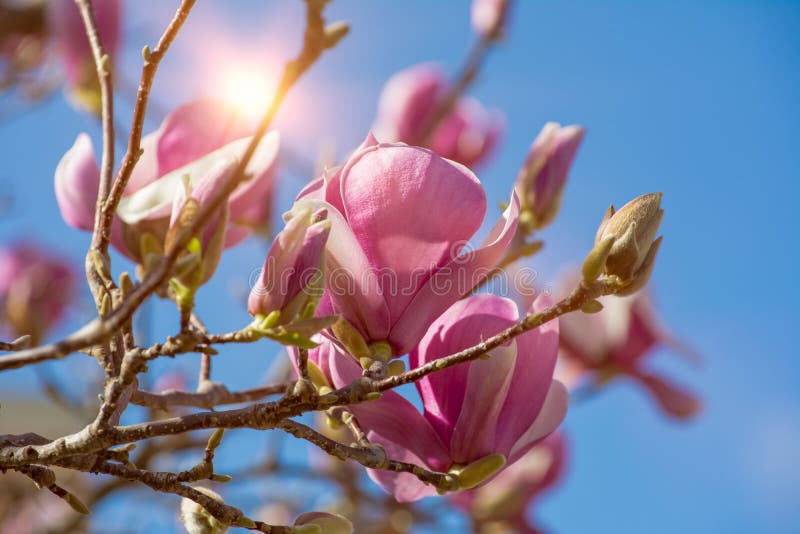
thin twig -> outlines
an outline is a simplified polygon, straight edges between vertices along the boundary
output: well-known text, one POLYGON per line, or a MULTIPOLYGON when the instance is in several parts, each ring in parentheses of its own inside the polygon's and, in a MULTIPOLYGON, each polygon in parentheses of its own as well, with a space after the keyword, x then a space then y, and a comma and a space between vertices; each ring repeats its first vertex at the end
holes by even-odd
MULTIPOLYGON (((292 86, 326 49, 324 22, 322 15, 324 3, 307 0, 307 23, 303 46, 297 58, 286 65, 277 90, 251 141, 229 181, 202 207, 193 223, 184 228, 164 257, 135 289, 129 293, 125 300, 106 317, 96 319, 63 340, 52 344, 0 358, 0 371, 21 367, 63 357, 71 353, 102 342, 115 335, 145 300, 169 279, 174 265, 187 243, 226 200, 230 194, 245 178, 247 165, 292 86)), ((154 52, 147 53, 140 92, 134 114, 134 127, 131 133, 131 143, 104 208, 104 224, 110 228, 111 220, 126 183, 141 152, 139 146, 145 105, 156 66, 186 16, 194 0, 184 0, 176 16, 154 52)))
POLYGON ((287 419, 280 422, 278 427, 296 437, 312 443, 330 455, 342 460, 353 460, 369 468, 385 470, 396 472, 406 472, 412 474, 424 483, 432 485, 441 490, 450 491, 458 489, 458 479, 451 474, 430 471, 414 464, 388 459, 385 452, 380 446, 373 445, 369 447, 352 447, 344 445, 321 434, 307 426, 292 420, 287 419))
POLYGON ((484 59, 495 40, 488 38, 480 38, 473 46, 455 81, 449 88, 434 110, 423 124, 417 139, 413 140, 412 144, 424 146, 429 142, 431 137, 442 120, 450 114, 459 99, 476 78, 484 59))
POLYGON ((164 410, 177 406, 187 406, 210 409, 216 406, 258 401, 268 396, 285 393, 291 387, 292 383, 280 383, 234 392, 229 392, 223 384, 214 384, 212 388, 201 392, 168 391, 161 393, 153 393, 142 391, 134 392, 131 402, 137 405, 164 410))
POLYGON ((182 0, 173 18, 163 33, 156 46, 152 51, 147 46, 142 51, 144 63, 137 93, 127 150, 107 198, 102 207, 102 215, 99 226, 101 240, 98 244, 99 250, 106 251, 109 243, 111 224, 120 200, 131 176, 134 168, 142 153, 141 144, 142 133, 151 89, 158 67, 188 16, 196 0, 182 0))

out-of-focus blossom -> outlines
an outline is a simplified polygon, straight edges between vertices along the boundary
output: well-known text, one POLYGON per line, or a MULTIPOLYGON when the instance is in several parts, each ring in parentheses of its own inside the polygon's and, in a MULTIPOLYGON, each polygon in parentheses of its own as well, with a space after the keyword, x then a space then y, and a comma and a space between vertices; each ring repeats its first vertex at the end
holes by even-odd
POLYGON ((11 336, 31 335, 35 345, 61 318, 73 295, 75 279, 74 273, 67 262, 29 244, 19 244, 8 247, 0 247, 0 330, 11 336))
POLYGON ((479 533, 486 534, 497 532, 512 532, 520 534, 537 534, 542 531, 529 522, 527 512, 542 495, 553 489, 563 477, 566 463, 566 447, 564 435, 559 431, 551 434, 536 445, 518 461, 502 472, 494 479, 485 485, 470 491, 453 494, 451 499, 459 507, 466 511, 473 521, 479 533))
POLYGON ((300 210, 288 214, 289 218, 284 229, 276 237, 268 253, 260 275, 250 294, 248 301, 248 312, 254 316, 267 316, 275 312, 281 313, 277 324, 284 324, 299 316, 308 318, 312 316, 322 295, 324 283, 322 272, 325 246, 330 232, 331 223, 327 219, 327 210, 323 209, 313 213, 309 210, 300 210))
POLYGON ((454 160, 469 167, 474 167, 486 159, 496 144, 504 127, 504 120, 499 113, 486 110, 475 98, 461 97, 431 132, 425 132, 446 95, 448 88, 443 70, 435 64, 420 64, 396 73, 385 85, 380 96, 375 131, 380 138, 387 141, 398 141, 430 148, 442 157, 454 160))
POLYGON ((646 285, 653 271, 655 260, 662 238, 654 239, 659 227, 664 212, 660 205, 663 193, 650 193, 635 198, 615 212, 613 206, 609 207, 596 233, 595 246, 585 260, 582 270, 585 280, 594 280, 601 272, 616 277, 625 284, 616 295, 631 295, 646 285))
MULTIPOLYGON (((100 88, 93 57, 86 30, 79 10, 74 0, 50 0, 48 14, 48 25, 58 53, 63 64, 67 83, 67 93, 73 103, 80 108, 98 115, 101 110, 100 88)), ((92 6, 100 39, 106 52, 113 61, 119 49, 121 32, 121 0, 93 0, 92 6)))
MULTIPOLYGON (((645 291, 626 297, 607 296, 599 299, 604 307, 600 312, 592 314, 576 312, 561 317, 561 355, 572 364, 578 364, 600 384, 619 376, 627 376, 644 385, 667 414, 677 418, 688 418, 696 414, 700 408, 700 402, 696 397, 666 379, 647 371, 648 360, 661 348, 666 346, 681 347, 660 323, 656 316, 651 300, 645 291)), ((575 285, 565 284, 565 289, 575 285)))
POLYGON ((297 534, 301 534, 305 532, 323 534, 352 534, 354 530, 352 522, 341 515, 323 512, 309 512, 304 513, 297 517, 294 523, 295 527, 297 534), (304 526, 313 527, 304 529, 304 526))
MULTIPOLYGON (((363 337, 359 345, 369 344, 374 357, 402 356, 418 343, 432 321, 480 282, 501 257, 516 230, 518 202, 514 194, 509 206, 482 245, 474 250, 466 250, 465 245, 481 225, 486 209, 486 196, 477 177, 463 165, 441 158, 430 150, 401 144, 380 143, 371 135, 341 168, 329 172, 302 191, 295 205, 300 209, 308 205, 313 212, 325 205, 332 225, 326 255, 328 277, 326 293, 319 307, 318 315, 341 314, 350 326, 348 336, 352 339, 363 337)), ((340 338, 352 350, 354 344, 340 338)))
POLYGON ((571 126, 561 127, 558 123, 551 122, 546 124, 531 146, 527 157, 518 175, 515 187, 520 199, 521 211, 520 220, 521 228, 528 232, 541 229, 550 224, 559 210, 562 196, 572 162, 584 136, 584 129, 579 126, 571 126))
MULTIPOLYGON (((416 383, 424 408, 423 415, 407 400, 395 392, 385 392, 378 400, 350 406, 371 442, 382 445, 390 458, 457 475, 462 489, 467 489, 483 482, 504 465, 512 465, 561 423, 567 411, 567 392, 562 384, 552 379, 558 350, 558 321, 552 321, 490 352, 487 360, 480 359, 430 374, 416 383)), ((518 322, 517 306, 511 300, 488 294, 481 294, 458 301, 432 324, 417 348, 410 355, 410 365, 416 367, 475 345, 518 322)), ((342 387, 361 376, 361 369, 357 362, 332 343, 327 342, 310 352, 309 357, 335 387, 342 387)), ((436 489, 423 483, 411 474, 375 470, 369 472, 372 478, 400 502, 413 501, 436 493, 436 489)), ((549 298, 542 296, 534 303, 533 310, 538 311, 549 305, 549 298)))
POLYGON ((471 8, 471 23, 473 29, 477 34, 486 39, 496 39, 502 35, 504 25, 507 18, 509 5, 509 0, 473 0, 471 8))
MULTIPOLYGON (((189 197, 200 203, 209 197, 228 180, 250 141, 247 123, 235 108, 219 101, 201 100, 179 107, 165 119, 160 128, 142 139, 143 154, 135 168, 121 200, 112 228, 111 242, 118 251, 140 264, 146 264, 149 255, 162 253, 170 230, 178 220, 176 206, 182 211, 182 201, 189 197)), ((233 246, 253 232, 262 229, 270 211, 279 141, 278 134, 273 131, 262 140, 246 168, 250 178, 235 190, 215 221, 218 226, 225 218, 224 247, 233 246)), ((57 200, 65 221, 72 226, 86 230, 93 228, 93 215, 86 212, 95 205, 89 200, 96 196, 99 173, 91 142, 85 134, 81 134, 74 145, 64 156, 56 169, 55 178, 57 200)), ((213 237, 215 225, 211 224, 199 239, 207 247, 220 245, 213 237)), ((204 277, 213 271, 218 255, 211 253, 204 277)))

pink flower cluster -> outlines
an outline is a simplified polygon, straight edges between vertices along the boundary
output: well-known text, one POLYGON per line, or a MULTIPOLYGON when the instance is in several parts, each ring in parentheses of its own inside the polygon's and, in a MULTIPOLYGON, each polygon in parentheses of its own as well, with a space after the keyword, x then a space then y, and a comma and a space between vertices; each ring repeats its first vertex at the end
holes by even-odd
MULTIPOLYGON (((126 187, 112 227, 111 242, 120 253, 142 265, 147 265, 149 257, 163 253, 170 228, 175 226, 189 196, 201 204, 228 181, 250 141, 248 124, 236 109, 220 101, 200 100, 181 106, 165 118, 160 128, 142 139, 143 153, 126 187)), ((198 238, 203 256, 203 282, 213 274, 223 249, 235 245, 254 231, 264 231, 269 222, 279 141, 278 133, 270 133, 261 141, 247 168, 250 179, 236 189, 226 204, 198 238)), ((80 134, 72 148, 63 156, 55 172, 55 192, 63 218, 69 225, 82 230, 91 230, 94 226, 94 214, 100 178, 91 140, 87 134, 80 134)))

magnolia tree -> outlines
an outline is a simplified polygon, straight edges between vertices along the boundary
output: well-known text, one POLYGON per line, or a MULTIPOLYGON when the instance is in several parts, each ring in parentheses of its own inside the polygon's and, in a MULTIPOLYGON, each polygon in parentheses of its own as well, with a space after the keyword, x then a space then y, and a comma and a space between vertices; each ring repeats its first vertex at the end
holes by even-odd
MULTIPOLYGON (((0 2, 0 44, 3 90, 31 100, 62 84, 72 104, 100 119, 103 141, 96 153, 89 135, 80 134, 54 170, 54 193, 66 224, 92 234, 83 269, 97 316, 64 338, 48 341, 48 335, 82 286, 76 269, 32 242, 5 245, 0 252, 0 324, 7 341, 0 343, 0 370, 5 376, 46 361, 92 357, 103 374, 80 430, 69 434, 0 434, 0 529, 4 532, 80 531, 91 524, 83 517, 110 495, 136 488, 177 497, 166 502, 190 533, 220 533, 236 527, 270 533, 406 532, 427 528, 443 531, 442 519, 464 513, 475 532, 536 532, 530 507, 559 480, 569 459, 567 437, 559 430, 571 395, 583 397, 619 376, 638 381, 670 417, 688 418, 697 412, 698 400, 648 369, 648 356, 660 345, 678 346, 657 319, 645 288, 656 263, 662 194, 646 193, 598 218, 595 241, 577 270, 548 292, 516 282, 502 296, 487 290, 543 247, 537 234, 556 218, 570 167, 583 140, 584 128, 547 123, 533 142, 494 226, 479 247, 466 246, 488 218, 486 194, 476 174, 497 143, 505 121, 466 94, 488 51, 503 38, 510 1, 475 0, 471 12, 476 43, 453 79, 439 66, 424 63, 395 74, 384 86, 373 131, 344 160, 314 176, 287 207, 246 303, 252 321, 231 332, 211 333, 201 320, 215 311, 195 306, 195 296, 211 283, 222 254, 249 237, 267 235, 282 144, 271 123, 297 80, 348 35, 348 23, 325 21, 326 0, 305 0, 305 25, 300 52, 284 68, 276 91, 256 129, 229 103, 207 100, 188 102, 173 109, 154 132, 142 132, 155 73, 181 28, 190 23, 194 0, 183 0, 156 45, 142 48, 143 64, 125 151, 117 165, 114 97, 122 12, 118 0, 52 0, 48 2, 0 2), (286 347, 287 374, 276 382, 237 391, 213 379, 211 364, 226 366, 226 345, 277 343, 286 347), (326 508, 315 510, 312 489, 299 496, 278 490, 251 510, 224 496, 230 488, 254 479, 282 482, 300 478, 334 496, 326 508), (255 464, 251 454, 228 459, 239 470, 221 474, 215 467, 233 429, 254 429, 272 437, 273 453, 255 464), (133 322, 150 298, 174 301, 174 334, 152 344, 137 333, 133 322), (155 359, 199 358, 197 388, 172 373, 148 381, 148 367, 155 359), (305 464, 289 461, 280 444, 305 439, 317 453, 305 464), (111 247, 136 265, 135 272, 123 272, 111 262, 111 247), (53 57, 62 63, 63 78, 52 74, 53 57)), ((121 526, 94 524, 98 532, 121 526)))

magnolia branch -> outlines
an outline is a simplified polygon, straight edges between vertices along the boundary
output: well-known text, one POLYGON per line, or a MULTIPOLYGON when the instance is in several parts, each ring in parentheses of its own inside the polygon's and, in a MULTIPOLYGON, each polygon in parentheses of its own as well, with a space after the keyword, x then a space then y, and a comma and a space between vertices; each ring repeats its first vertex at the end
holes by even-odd
MULTIPOLYGON (((336 407, 374 400, 376 394, 415 381, 440 370, 477 359, 514 338, 564 314, 580 309, 588 302, 600 296, 614 293, 618 288, 618 281, 613 278, 603 278, 590 284, 582 282, 568 297, 541 312, 528 315, 513 326, 479 344, 465 350, 436 360, 418 368, 378 381, 362 378, 343 388, 324 395, 288 395, 275 402, 260 403, 239 409, 215 412, 204 412, 161 420, 123 426, 99 427, 93 423, 77 433, 46 443, 13 444, 0 442, 0 468, 20 466, 34 463, 48 465, 68 456, 97 453, 110 447, 162 436, 173 435, 200 429, 231 428, 273 429, 287 419, 311 411, 321 411, 336 407)), ((109 397, 121 390, 111 390, 109 397)))
POLYGON ((239 391, 231 392, 221 383, 209 382, 206 390, 195 392, 169 391, 158 393, 152 393, 138 390, 132 394, 131 403, 165 411, 175 406, 184 406, 208 409, 227 404, 237 404, 258 401, 269 396, 284 393, 291 388, 292 383, 281 383, 239 391))
POLYGON ((144 62, 140 81, 137 93, 127 150, 112 186, 102 206, 99 228, 100 241, 97 247, 106 254, 110 237, 111 224, 120 200, 136 164, 142 154, 141 141, 150 92, 158 67, 188 16, 196 0, 182 0, 173 18, 159 40, 155 48, 151 51, 149 47, 145 46, 142 52, 144 62))
POLYGON ((389 459, 382 447, 378 445, 360 446, 346 446, 321 434, 309 427, 288 419, 279 423, 278 427, 296 437, 310 442, 328 454, 342 460, 353 460, 368 468, 386 470, 396 472, 406 472, 412 474, 422 481, 444 491, 450 491, 458 489, 458 481, 456 477, 447 473, 440 473, 427 470, 414 464, 389 459))

